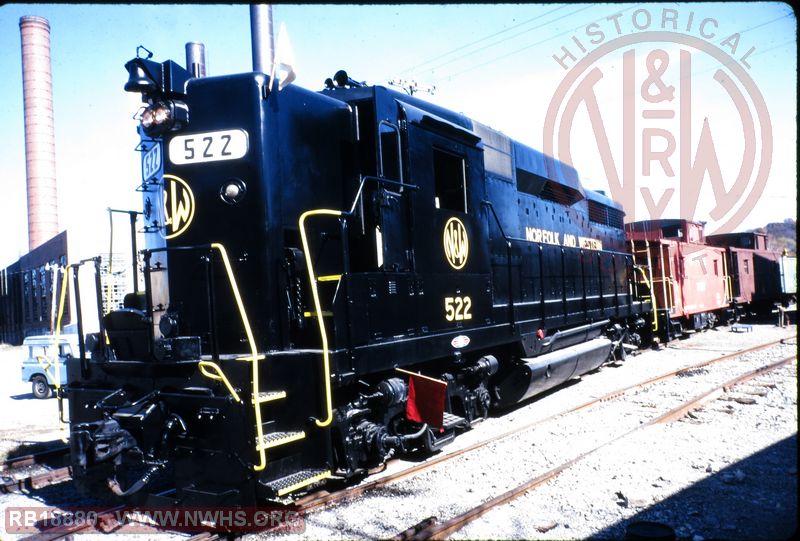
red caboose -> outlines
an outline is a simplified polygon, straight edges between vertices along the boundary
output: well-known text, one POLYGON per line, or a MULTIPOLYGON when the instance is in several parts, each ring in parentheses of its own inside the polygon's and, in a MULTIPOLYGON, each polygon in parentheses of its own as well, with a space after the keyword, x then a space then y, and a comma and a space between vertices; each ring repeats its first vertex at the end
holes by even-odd
POLYGON ((706 237, 707 244, 727 248, 726 261, 731 281, 731 293, 737 318, 745 313, 746 307, 755 312, 768 313, 774 303, 781 299, 783 293, 781 261, 781 253, 767 250, 767 234, 752 232, 727 233, 706 237))
POLYGON ((626 238, 630 243, 635 263, 640 266, 638 281, 650 289, 654 310, 653 330, 667 340, 680 334, 685 330, 711 328, 719 317, 729 308, 730 291, 724 248, 706 245, 703 224, 681 219, 674 220, 649 220, 625 224, 626 238))

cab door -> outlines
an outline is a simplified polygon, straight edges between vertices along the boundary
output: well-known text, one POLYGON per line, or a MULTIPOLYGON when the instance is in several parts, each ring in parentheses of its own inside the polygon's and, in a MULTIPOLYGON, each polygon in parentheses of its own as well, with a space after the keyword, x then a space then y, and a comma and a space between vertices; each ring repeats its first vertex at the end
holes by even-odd
POLYGON ((424 285, 424 301, 418 305, 420 320, 432 323, 430 331, 464 328, 490 322, 490 292, 491 288, 485 212, 482 202, 485 197, 483 152, 479 145, 480 138, 470 130, 405 103, 399 103, 406 128, 405 147, 407 182, 416 186, 413 198, 414 229, 412 234, 415 258, 415 269, 424 285))
POLYGON ((387 272, 410 272, 413 267, 413 251, 411 243, 411 218, 409 200, 409 191, 403 186, 404 180, 400 131, 396 125, 386 121, 381 121, 378 126, 377 146, 378 150, 378 177, 387 180, 379 188, 369 191, 372 199, 372 207, 375 211, 376 227, 375 231, 376 239, 377 266, 387 272))

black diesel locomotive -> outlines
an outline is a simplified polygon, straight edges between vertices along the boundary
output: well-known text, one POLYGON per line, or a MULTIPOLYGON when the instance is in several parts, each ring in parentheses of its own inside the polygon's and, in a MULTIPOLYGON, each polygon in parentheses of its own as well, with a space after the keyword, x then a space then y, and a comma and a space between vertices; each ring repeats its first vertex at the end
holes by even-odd
POLYGON ((140 120, 146 248, 141 251, 145 289, 126 296, 125 307, 104 315, 99 333, 86 338, 85 354, 68 365, 72 455, 77 477, 99 475, 120 495, 145 495, 164 482, 177 489, 171 500, 183 504, 243 504, 287 495, 328 478, 355 479, 397 452, 434 451, 495 408, 507 407, 621 356, 651 330, 645 320, 651 303, 637 294, 633 259, 626 252, 621 206, 600 193, 583 188, 575 170, 462 115, 382 87, 360 84, 339 71, 320 93, 290 85, 281 90, 262 72, 199 78, 170 60, 162 63, 137 57, 126 64, 130 77, 125 89, 143 95, 140 120))

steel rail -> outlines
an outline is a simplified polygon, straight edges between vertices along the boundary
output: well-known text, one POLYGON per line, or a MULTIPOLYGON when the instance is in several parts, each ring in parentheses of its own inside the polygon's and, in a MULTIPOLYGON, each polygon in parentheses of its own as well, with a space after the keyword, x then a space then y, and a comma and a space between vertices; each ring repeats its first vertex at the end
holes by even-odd
MULTIPOLYGON (((417 474, 441 463, 546 422, 620 396, 631 390, 640 388, 691 370, 785 343, 782 339, 734 352, 689 366, 681 368, 611 392, 566 410, 506 432, 399 472, 384 477, 363 485, 331 493, 324 491, 310 495, 295 502, 292 506, 304 512, 353 498, 375 489, 417 474)), ((70 467, 53 470, 11 482, 0 487, 4 489, 9 486, 10 492, 33 490, 68 480, 71 472, 70 467)), ((46 530, 25 539, 25 541, 53 541, 90 529, 96 530, 96 525, 88 524, 67 528, 62 527, 50 532, 46 530)), ((10 469, 31 465, 46 457, 66 453, 69 448, 59 448, 7 460, 1 466, 10 469)), ((432 528, 442 528, 443 524, 436 525, 436 517, 431 517, 398 535, 399 539, 423 539, 432 528)), ((721 387, 726 389, 796 358, 792 356, 776 363, 774 367, 763 367, 725 383, 721 387)), ((116 514, 126 506, 117 506, 98 514, 98 523, 106 530, 111 522, 116 522, 116 514)), ((556 475, 590 453, 596 451, 598 447, 533 480, 540 484, 556 475)), ((669 420, 669 416, 682 416, 685 405, 639 427, 669 420)), ((221 539, 218 533, 204 532, 189 539, 208 540, 221 539)), ((707 400, 713 397, 714 391, 704 394, 701 398, 707 400)))
MULTIPOLYGON (((114 533, 114 530, 124 525, 118 521, 118 514, 131 507, 123 504, 109 508, 98 513, 96 517, 93 521, 86 521, 78 525, 64 526, 55 526, 42 531, 27 537, 22 538, 18 541, 56 541, 62 539, 72 539, 74 534, 85 533, 101 533, 105 534, 114 533)), ((175 492, 174 489, 169 489, 157 494, 157 496, 165 496, 175 492)), ((163 533, 165 530, 153 527, 163 533)))
MULTIPOLYGON (((435 457, 425 462, 361 485, 334 492, 321 491, 309 495, 295 502, 292 506, 304 512, 353 499, 373 490, 421 473, 442 463, 547 422, 616 398, 626 393, 687 372, 692 370, 768 348, 786 342, 781 339, 724 355, 713 359, 671 371, 638 383, 621 388, 552 415, 526 424, 455 451, 435 457)), ((3 478, 0 487, 0 493, 17 493, 33 491, 49 486, 71 480, 71 467, 64 467, 18 478, 3 478)), ((36 464, 45 459, 62 456, 70 450, 66 447, 58 448, 6 460, 0 467, 0 471, 7 471, 36 464)))
POLYGON ((41 463, 46 461, 64 456, 69 453, 70 448, 65 446, 61 446, 56 448, 46 450, 26 455, 10 458, 8 458, 0 464, 0 472, 9 471, 16 469, 41 463))
POLYGON ((98 526, 102 528, 101 533, 109 533, 106 529, 111 527, 112 523, 116 523, 116 513, 123 511, 127 506, 121 505, 106 510, 99 513, 94 521, 72 526, 55 526, 28 537, 23 538, 19 541, 55 541, 62 539, 71 538, 75 534, 86 532, 90 530, 94 531, 98 529, 98 526))
POLYGON ((417 531, 414 535, 403 537, 404 540, 412 540, 443 539, 495 508, 505 504, 523 495, 532 489, 546 482, 600 449, 647 427, 676 420, 705 403, 718 397, 734 386, 769 372, 796 360, 797 354, 785 358, 760 367, 730 380, 684 402, 678 406, 631 429, 558 466, 467 511, 442 523, 433 523, 426 526, 418 525, 398 535, 403 535, 409 531, 417 531))
POLYGON ((506 438, 523 432, 541 424, 619 397, 624 394, 696 369, 772 347, 784 343, 781 339, 727 354, 713 359, 677 369, 613 391, 547 417, 539 419, 460 449, 433 458, 427 461, 357 486, 351 487, 335 492, 320 491, 309 495, 294 502, 294 507, 301 511, 306 512, 355 498, 373 490, 421 473, 442 463, 506 438))
POLYGON ((31 475, 17 479, 13 479, 8 480, 4 477, 2 478, 3 482, 0 486, 0 493, 15 493, 26 492, 65 482, 72 479, 72 468, 68 466, 31 475))

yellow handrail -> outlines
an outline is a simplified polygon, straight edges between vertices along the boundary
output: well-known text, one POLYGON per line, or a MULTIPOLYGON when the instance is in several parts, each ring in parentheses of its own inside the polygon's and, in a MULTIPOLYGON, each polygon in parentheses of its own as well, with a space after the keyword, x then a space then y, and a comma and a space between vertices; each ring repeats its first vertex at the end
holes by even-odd
MULTIPOLYGON (((646 285, 647 285, 648 289, 652 289, 651 286, 650 282, 648 281, 646 273, 644 271, 644 267, 642 266, 637 265, 633 268, 641 273, 645 286, 646 285)), ((651 295, 652 297, 652 292, 651 295)))
POLYGON ((232 386, 230 382, 219 365, 213 362, 203 360, 198 363, 198 367, 201 373, 206 377, 213 380, 222 381, 232 396, 237 402, 242 402, 236 391, 232 386), (217 373, 211 373, 206 370, 209 369, 213 370, 217 373))
POLYGON ((50 369, 53 363, 46 355, 37 355, 36 359, 39 365, 40 365, 46 376, 48 376, 51 380, 55 380, 55 376, 50 369))
POLYGON ((654 279, 654 283, 664 283, 668 285, 666 289, 667 298, 665 300, 665 306, 671 313, 674 308, 674 303, 673 294, 675 287, 675 282, 672 278, 668 276, 660 280, 659 278, 654 279))
POLYGON ((325 325, 322 315, 322 310, 317 287, 317 280, 314 274, 313 266, 309 250, 305 228, 305 221, 307 217, 316 215, 343 216, 341 211, 326 209, 318 209, 305 212, 300 216, 299 223, 302 244, 309 276, 309 280, 316 313, 318 315, 317 319, 322 342, 323 358, 323 367, 325 383, 325 393, 327 413, 327 418, 322 421, 315 419, 316 425, 320 427, 328 426, 332 422, 333 418, 329 360, 328 341, 325 325))
POLYGON ((726 303, 732 303, 734 300, 732 293, 732 284, 731 277, 728 272, 727 265, 727 257, 723 254, 722 260, 724 283, 725 283, 726 303))
POLYGON ((669 303, 668 307, 671 313, 675 306, 673 295, 675 288, 675 281, 669 276, 666 280, 667 284, 669 284, 668 293, 669 303))
MULTIPOLYGON (((633 253, 646 253, 647 257, 646 267, 650 280, 648 281, 643 269, 640 269, 646 285, 648 286, 650 293, 652 309, 652 330, 656 333, 659 329, 657 307, 657 299, 654 290, 655 280, 652 275, 652 262, 650 248, 648 239, 644 239, 645 249, 637 252, 634 248, 634 242, 631 238, 631 249, 633 253)), ((634 254, 634 263, 636 262, 634 254)))
POLYGON ((650 293, 650 298, 653 315, 652 328, 654 332, 658 332, 657 304, 657 301, 653 290, 653 286, 654 282, 649 282, 647 275, 644 270, 645 269, 640 266, 633 267, 641 272, 642 278, 650 293))
MULTIPOLYGON (((222 258, 231 287, 247 337, 251 352, 253 387, 253 394, 256 398, 259 393, 258 387, 259 383, 259 370, 258 355, 250 324, 244 306, 226 250, 222 244, 212 242, 211 247, 218 250, 222 258)), ((254 409, 257 439, 257 443, 261 443, 263 439, 263 430, 261 418, 261 411, 259 402, 254 400, 254 409)), ((260 463, 254 466, 254 471, 261 471, 265 469, 267 464, 265 449, 263 447, 258 448, 260 463)))
MULTIPOLYGON (((667 289, 669 299, 669 303, 668 307, 671 314, 675 308, 675 300, 672 295, 675 290, 675 281, 670 277, 666 277, 665 282, 670 285, 667 289)), ((667 302, 666 300, 663 302, 667 302)))
POLYGON ((60 378, 60 360, 59 356, 60 334, 63 315, 65 304, 70 266, 66 266, 62 271, 64 275, 62 281, 57 319, 54 337, 54 348, 57 361, 55 365, 56 376, 54 380, 56 391, 56 396, 58 401, 59 419, 60 430, 62 431, 61 440, 66 443, 68 440, 65 431, 65 424, 63 418, 63 397, 60 391, 61 387, 60 378))

